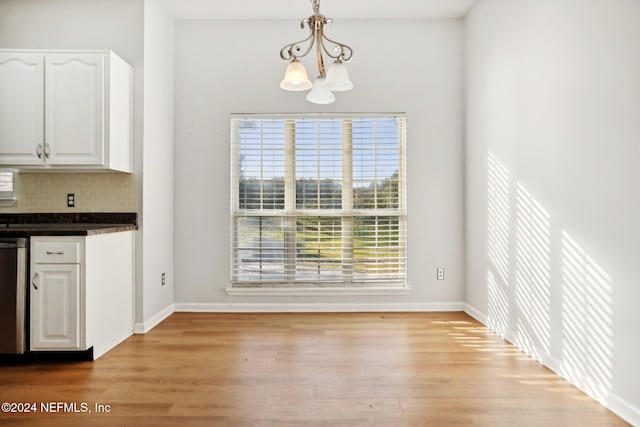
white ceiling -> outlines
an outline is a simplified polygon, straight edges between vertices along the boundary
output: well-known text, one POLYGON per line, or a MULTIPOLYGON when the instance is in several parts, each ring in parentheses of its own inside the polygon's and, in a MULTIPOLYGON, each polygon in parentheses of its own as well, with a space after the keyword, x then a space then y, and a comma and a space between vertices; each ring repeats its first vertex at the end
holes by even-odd
MULTIPOLYGON (((328 18, 341 19, 409 19, 444 18, 458 18, 464 16, 476 0, 320 0, 320 12, 328 18)), ((168 11, 177 19, 303 19, 313 14, 310 0, 158 0, 164 3, 168 11)))

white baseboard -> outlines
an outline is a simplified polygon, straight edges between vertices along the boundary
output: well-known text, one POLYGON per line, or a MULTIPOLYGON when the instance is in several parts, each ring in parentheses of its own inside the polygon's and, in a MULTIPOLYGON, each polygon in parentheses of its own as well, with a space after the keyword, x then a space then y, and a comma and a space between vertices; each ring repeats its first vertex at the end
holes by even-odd
POLYGON ((474 307, 470 305, 465 303, 464 306, 464 312, 466 313, 484 325, 488 324, 487 323, 487 316, 474 307))
POLYGON ((541 354, 540 361, 543 365, 551 370, 595 400, 621 418, 633 426, 640 426, 640 408, 636 407, 616 394, 610 391, 603 395, 598 395, 594 393, 578 378, 574 380, 570 374, 567 366, 565 363, 549 354, 541 354))
POLYGON ((640 408, 633 405, 615 394, 611 394, 608 399, 608 401, 602 405, 609 409, 615 414, 633 426, 640 426, 640 408))
POLYGON ((175 309, 175 305, 171 303, 171 305, 162 310, 151 318, 143 323, 134 323, 134 334, 145 334, 156 326, 176 311, 175 309))
MULTIPOLYGON (((610 391, 606 396, 597 396, 590 392, 579 379, 572 380, 564 363, 560 360, 538 348, 530 349, 523 348, 517 344, 517 334, 508 328, 504 333, 498 333, 502 337, 531 357, 538 361, 543 365, 589 396, 627 422, 634 426, 640 426, 640 409, 610 391)), ((464 304, 464 311, 490 329, 488 325, 487 316, 469 304, 464 304)))
POLYGON ((460 302, 453 302, 449 303, 387 303, 361 304, 309 303, 287 304, 275 303, 271 304, 267 303, 236 303, 230 304, 208 303, 174 303, 175 312, 218 312, 222 313, 226 312, 230 313, 273 312, 426 312, 449 311, 463 311, 464 303, 460 302))

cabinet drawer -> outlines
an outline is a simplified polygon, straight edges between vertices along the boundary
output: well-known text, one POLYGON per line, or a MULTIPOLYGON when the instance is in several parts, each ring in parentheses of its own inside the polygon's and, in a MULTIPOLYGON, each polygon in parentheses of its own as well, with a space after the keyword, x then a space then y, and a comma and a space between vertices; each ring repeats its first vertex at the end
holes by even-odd
POLYGON ((55 242, 35 242, 32 246, 33 253, 31 255, 34 263, 39 264, 71 264, 80 263, 80 242, 64 241, 66 242, 55 242))

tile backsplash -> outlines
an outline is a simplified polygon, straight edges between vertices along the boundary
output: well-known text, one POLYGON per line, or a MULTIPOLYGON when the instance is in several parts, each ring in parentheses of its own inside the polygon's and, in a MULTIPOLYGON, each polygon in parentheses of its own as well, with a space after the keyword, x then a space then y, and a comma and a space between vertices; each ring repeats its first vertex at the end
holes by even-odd
POLYGON ((15 173, 14 178, 14 195, 17 200, 15 204, 9 207, 0 207, 0 213, 69 212, 137 212, 137 177, 133 174, 107 173, 48 173, 44 174, 28 173, 15 173), (67 193, 75 193, 75 207, 67 207, 67 193))

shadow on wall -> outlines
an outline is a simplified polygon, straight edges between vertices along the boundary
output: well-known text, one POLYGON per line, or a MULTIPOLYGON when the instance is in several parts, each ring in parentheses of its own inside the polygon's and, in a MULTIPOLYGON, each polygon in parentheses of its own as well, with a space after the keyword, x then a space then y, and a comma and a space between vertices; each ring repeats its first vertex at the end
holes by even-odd
POLYGON ((613 367, 612 320, 612 279, 562 226, 554 222, 552 216, 523 185, 511 178, 508 169, 490 152, 488 158, 488 205, 487 244, 488 326, 530 355, 555 369, 568 380, 596 399, 606 401, 611 392, 613 367))

